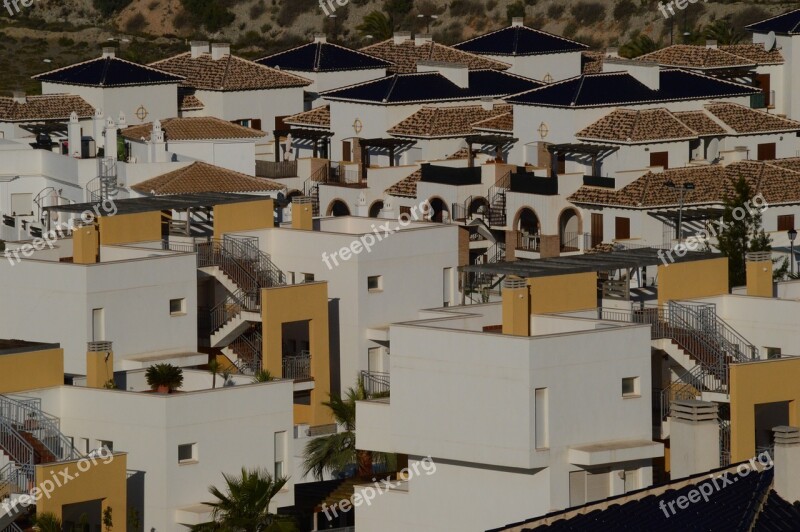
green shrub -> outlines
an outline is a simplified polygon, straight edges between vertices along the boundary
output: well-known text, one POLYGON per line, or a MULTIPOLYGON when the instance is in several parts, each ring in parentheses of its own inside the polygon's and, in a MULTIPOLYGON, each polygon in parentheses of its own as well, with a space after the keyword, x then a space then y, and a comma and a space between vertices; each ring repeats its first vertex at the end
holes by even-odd
POLYGON ((594 2, 588 2, 582 1, 572 6, 571 13, 574 18, 576 23, 583 25, 587 25, 596 24, 600 22, 605 18, 606 12, 605 8, 602 4, 594 2))

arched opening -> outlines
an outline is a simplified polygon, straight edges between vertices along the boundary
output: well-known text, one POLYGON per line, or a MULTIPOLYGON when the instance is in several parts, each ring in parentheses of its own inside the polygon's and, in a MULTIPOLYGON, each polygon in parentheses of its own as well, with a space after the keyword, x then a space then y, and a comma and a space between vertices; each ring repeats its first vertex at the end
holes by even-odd
POLYGON ((532 251, 540 251, 540 222, 535 212, 530 208, 524 207, 516 214, 514 227, 517 232, 517 249, 532 251))
POLYGON ((380 214, 384 207, 384 202, 379 200, 373 203, 370 207, 367 215, 371 218, 378 218, 380 214))
POLYGON ((430 220, 434 222, 441 223, 449 220, 449 210, 444 202, 441 198, 435 197, 429 200, 430 207, 430 220))
POLYGON ((299 197, 303 196, 303 192, 299 190, 294 189, 290 191, 289 191, 286 197, 286 198, 290 204, 293 197, 299 197))
POLYGON ((488 214, 488 207, 489 205, 487 199, 482 197, 475 197, 468 206, 468 217, 471 217, 477 214, 483 213, 488 214))
POLYGON ((564 252, 579 251, 579 240, 581 228, 580 218, 577 212, 573 208, 568 208, 562 212, 559 218, 560 250, 564 252))
POLYGON ((331 202, 327 210, 327 215, 336 217, 343 216, 349 216, 350 212, 349 208, 345 202, 337 199, 331 202))

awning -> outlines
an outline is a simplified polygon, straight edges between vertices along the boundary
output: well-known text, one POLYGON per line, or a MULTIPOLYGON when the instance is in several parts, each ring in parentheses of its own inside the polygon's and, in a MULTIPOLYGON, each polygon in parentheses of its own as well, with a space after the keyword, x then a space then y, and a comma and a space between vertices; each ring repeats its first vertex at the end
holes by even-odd
POLYGON ((649 440, 620 440, 622 441, 600 442, 586 445, 569 447, 568 454, 568 462, 574 465, 591 466, 664 457, 664 447, 662 443, 649 440))

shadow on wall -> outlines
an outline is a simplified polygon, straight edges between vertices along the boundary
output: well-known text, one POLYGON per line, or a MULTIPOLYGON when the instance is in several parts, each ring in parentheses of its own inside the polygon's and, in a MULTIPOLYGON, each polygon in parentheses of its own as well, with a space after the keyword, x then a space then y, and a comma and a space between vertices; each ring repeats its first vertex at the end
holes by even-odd
POLYGON ((340 358, 340 342, 339 309, 339 299, 330 299, 328 303, 329 329, 329 334, 330 350, 329 354, 330 372, 330 387, 331 393, 341 393, 340 358))

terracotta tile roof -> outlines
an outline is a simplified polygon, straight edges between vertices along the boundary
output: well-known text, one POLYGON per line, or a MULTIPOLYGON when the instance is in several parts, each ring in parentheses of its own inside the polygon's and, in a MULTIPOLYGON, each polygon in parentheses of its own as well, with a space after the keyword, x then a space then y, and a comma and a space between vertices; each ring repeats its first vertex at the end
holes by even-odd
POLYGON ((198 89, 218 91, 226 91, 272 89, 294 87, 303 87, 311 84, 310 80, 231 55, 224 55, 221 59, 214 60, 210 54, 204 53, 193 59, 190 51, 172 57, 151 63, 151 66, 160 70, 185 77, 181 85, 198 89))
MULTIPOLYGON (((266 133, 212 117, 187 117, 183 118, 171 118, 160 121, 167 141, 179 141, 225 139, 255 139, 264 137, 266 133)), ((147 123, 141 125, 128 127, 121 132, 123 136, 132 140, 150 140, 154 123, 147 123)))
POLYGON ((418 170, 386 189, 385 193, 395 196, 416 198, 417 190, 417 184, 421 177, 421 170, 418 170))
POLYGON ((671 181, 680 187, 684 182, 692 182, 696 188, 684 198, 684 206, 704 206, 721 204, 725 196, 733 193, 733 183, 743 176, 754 193, 762 193, 768 204, 800 203, 800 157, 773 161, 743 161, 724 166, 718 165, 691 167, 667 170, 661 173, 648 173, 619 190, 613 190, 587 186, 583 186, 567 199, 573 203, 638 208, 678 207, 679 195, 672 189, 665 186, 666 181, 671 181))
POLYGON ((605 52, 591 51, 582 51, 582 74, 595 74, 602 73, 603 69, 603 60, 605 56, 605 52))
POLYGON ((703 46, 678 44, 666 47, 638 57, 635 60, 656 62, 662 65, 681 67, 688 67, 696 69, 739 68, 755 66, 754 62, 720 49, 703 46))
POLYGON ((308 111, 297 114, 284 119, 284 123, 292 125, 330 128, 330 106, 321 106, 308 111))
POLYGON ((442 107, 424 107, 388 130, 389 135, 428 138, 439 137, 457 137, 469 135, 473 132, 473 124, 508 113, 511 109, 511 105, 496 105, 490 110, 486 110, 480 105, 472 105, 468 106, 442 107))
POLYGON ((785 60, 777 48, 767 51, 762 44, 748 43, 750 44, 720 45, 719 49, 760 65, 773 64, 783 64, 785 60))
POLYGON ((473 124, 473 130, 478 131, 488 131, 497 132, 512 133, 514 124, 513 117, 513 112, 507 112, 481 121, 473 124))
POLYGON ((0 98, 0 121, 10 122, 50 120, 68 120, 73 111, 77 113, 80 118, 93 117, 96 110, 80 96, 67 94, 51 94, 38 96, 27 96, 25 103, 16 103, 13 98, 4 97, 0 98))
POLYGON ((658 140, 674 140, 696 138, 696 133, 680 121, 668 110, 663 108, 641 110, 617 109, 575 134, 577 138, 597 140, 606 140, 624 142, 646 142, 658 140))
POLYGON ((704 106, 706 110, 723 122, 737 134, 750 133, 788 131, 800 130, 800 122, 779 117, 766 112, 753 109, 738 104, 728 103, 715 103, 704 106))
POLYGON ((461 148, 446 158, 448 160, 467 159, 469 156, 469 149, 465 147, 461 148))
POLYGON ((452 63, 462 63, 467 65, 469 69, 482 69, 505 70, 511 67, 508 64, 485 58, 471 53, 461 51, 452 47, 430 41, 417 45, 413 39, 406 40, 400 44, 395 44, 394 39, 390 39, 362 48, 360 51, 395 64, 387 68, 387 72, 398 73, 410 73, 417 72, 417 61, 438 61, 452 63))
POLYGON ((178 109, 182 111, 195 110, 200 110, 204 108, 203 102, 198 99, 194 94, 179 94, 178 98, 179 100, 178 109))
POLYGON ((277 182, 251 176, 202 162, 195 162, 183 168, 153 178, 130 187, 141 194, 167 195, 209 192, 232 193, 264 192, 282 190, 286 188, 277 182))
POLYGON ((723 135, 729 132, 725 128, 713 120, 705 110, 694 111, 674 112, 672 113, 675 117, 700 136, 715 135, 723 135))

